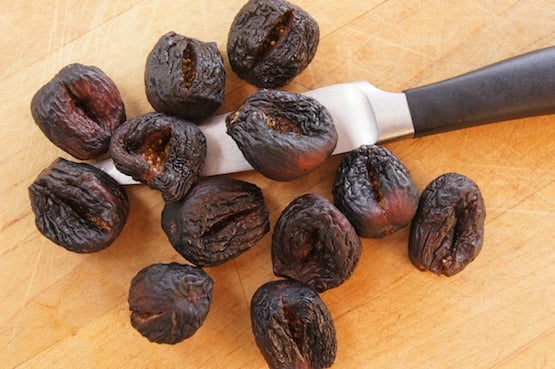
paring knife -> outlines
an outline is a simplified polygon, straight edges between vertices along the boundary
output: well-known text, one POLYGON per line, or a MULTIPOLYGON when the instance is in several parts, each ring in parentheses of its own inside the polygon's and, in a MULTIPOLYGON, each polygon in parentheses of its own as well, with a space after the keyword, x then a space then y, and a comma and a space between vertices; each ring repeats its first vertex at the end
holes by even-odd
MULTIPOLYGON (((397 93, 383 91, 364 81, 332 85, 304 93, 316 99, 326 107, 334 118, 339 138, 334 154, 347 152, 366 144, 372 144, 407 137, 416 137, 478 125, 527 117, 555 113, 555 46, 511 58, 447 80, 397 93)), ((198 126, 206 136, 208 150, 203 175, 207 176, 244 171, 252 169, 231 137, 226 134, 225 118, 227 113, 210 118, 198 126)), ((137 184, 132 178, 116 170, 111 159, 94 164, 123 184, 137 184)))

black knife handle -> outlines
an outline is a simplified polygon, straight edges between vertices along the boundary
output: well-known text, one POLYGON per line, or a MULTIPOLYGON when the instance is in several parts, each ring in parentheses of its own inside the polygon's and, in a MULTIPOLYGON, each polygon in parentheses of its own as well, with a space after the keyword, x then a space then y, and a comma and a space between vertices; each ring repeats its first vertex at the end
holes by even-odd
POLYGON ((405 92, 414 127, 414 136, 420 136, 488 123, 555 113, 555 47, 549 47, 508 59, 450 79, 432 84, 407 90, 405 92))

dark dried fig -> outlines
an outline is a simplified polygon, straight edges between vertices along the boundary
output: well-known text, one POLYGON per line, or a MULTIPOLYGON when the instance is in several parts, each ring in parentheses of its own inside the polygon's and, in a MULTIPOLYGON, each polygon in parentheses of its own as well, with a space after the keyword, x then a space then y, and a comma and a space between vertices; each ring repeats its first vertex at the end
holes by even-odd
POLYGON ((203 134, 194 123, 160 113, 152 112, 137 117, 126 122, 115 131, 111 142, 110 151, 115 165, 118 170, 147 185, 152 188, 160 191, 166 203, 182 199, 199 177, 206 157, 206 140, 203 134))
POLYGON ((294 200, 286 207, 277 220, 272 238, 271 254, 274 273, 279 276, 291 278, 302 282, 319 292, 338 286, 351 276, 359 260, 362 248, 360 240, 355 230, 344 215, 326 199, 318 195, 312 194, 305 194, 294 200))
POLYGON ((249 0, 240 10, 235 17, 228 35, 227 51, 232 70, 241 78, 259 87, 274 88, 284 86, 305 69, 313 59, 316 53, 319 41, 319 27, 316 21, 305 11, 299 7, 283 0, 249 0))
POLYGON ((131 314, 130 318, 132 326, 150 341, 162 344, 176 344, 190 337, 202 326, 209 311, 212 299, 213 287, 213 282, 209 275, 200 268, 176 263, 168 264, 154 264, 144 268, 133 278, 129 291, 128 303, 131 314))
POLYGON ((328 309, 317 293, 304 284, 291 280, 280 280, 266 283, 255 292, 251 302, 251 323, 257 345, 271 369, 282 369, 286 368, 297 369, 317 369, 330 367, 334 362, 337 350, 336 333, 332 317, 328 309))
POLYGON ((224 98, 225 86, 225 72, 223 59, 215 43, 211 42, 206 43, 199 40, 183 36, 172 32, 168 32, 160 38, 148 56, 145 73, 145 84, 147 99, 156 111, 181 117, 185 119, 197 122, 207 117, 219 107, 224 98))
POLYGON ((269 215, 261 190, 254 184, 229 178, 216 177, 200 181, 195 185, 183 200, 165 206, 162 215, 162 226, 172 245, 179 253, 189 261, 200 266, 214 266, 236 257, 252 247, 265 234, 269 231, 269 215))
POLYGON ((286 181, 298 178, 311 172, 321 165, 332 153, 336 146, 338 137, 332 117, 324 106, 311 97, 284 91, 262 89, 250 96, 236 112, 229 114, 226 118, 227 132, 237 144, 246 159, 254 168, 267 177, 275 180, 286 181))
POLYGON ((346 155, 339 165, 333 189, 334 204, 346 215, 361 237, 378 238, 384 237, 395 232, 409 224, 417 209, 419 196, 418 190, 412 180, 409 172, 399 159, 392 153, 384 147, 376 145, 364 145, 346 155))
POLYGON ((477 184, 467 177, 457 173, 447 173, 433 180, 422 193, 416 214, 412 222, 409 243, 409 256, 412 263, 421 270, 429 270, 436 274, 451 276, 463 270, 480 252, 483 242, 485 215, 485 207, 482 195, 477 184))
POLYGON ((65 67, 46 84, 37 91, 31 102, 31 112, 36 123, 49 140, 57 146, 75 157, 84 160, 96 158, 108 151, 111 136, 117 127, 126 120, 124 104, 116 85, 103 71, 94 66, 86 66, 76 63, 65 67))
POLYGON ((106 248, 117 238, 125 225, 129 210, 128 198, 124 189, 112 178, 96 167, 83 163, 75 163, 58 157, 51 166, 43 171, 29 188, 29 193, 32 209, 35 215, 35 223, 40 232, 55 243, 71 251, 79 253, 89 253, 98 251, 106 248))

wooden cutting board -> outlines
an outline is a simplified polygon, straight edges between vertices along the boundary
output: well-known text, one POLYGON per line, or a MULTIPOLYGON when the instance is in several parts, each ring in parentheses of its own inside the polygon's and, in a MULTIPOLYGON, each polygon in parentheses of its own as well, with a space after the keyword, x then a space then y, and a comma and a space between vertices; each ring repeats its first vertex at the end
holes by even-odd
MULTIPOLYGON (((130 326, 127 297, 130 279, 143 267, 156 262, 185 262, 171 247, 159 224, 163 203, 159 194, 142 186, 128 187, 132 211, 122 235, 110 248, 92 255, 75 255, 51 243, 36 230, 27 192, 28 185, 58 156, 72 158, 49 143, 34 123, 29 110, 31 96, 61 68, 73 61, 99 66, 119 85, 130 118, 151 110, 144 93, 143 74, 146 55, 160 36, 170 30, 216 44, 224 54, 229 25, 244 1, 47 0, 43 1, 4 0, 0 12, 0 121, 1 165, 0 256, 0 368, 266 368, 250 330, 249 298, 260 285, 275 278, 271 270, 269 233, 252 249, 231 262, 206 270, 215 280, 214 302, 204 326, 191 338, 175 346, 151 344, 130 326)), ((363 239, 363 254, 354 275, 344 285, 321 294, 335 320, 339 344, 334 368, 555 368, 555 252, 555 115, 500 123, 418 139, 403 140, 385 145, 407 165, 420 191, 438 175, 452 171, 465 174, 480 184, 487 207, 485 242, 480 256, 460 274, 449 278, 417 271, 407 258, 407 228, 383 240, 363 239)), ((551 0, 512 1, 402 0, 300 0, 296 3, 313 15, 321 27, 321 40, 315 61, 285 89, 300 92, 334 83, 367 79, 384 90, 397 91, 447 78, 514 55, 555 44, 555 3, 551 0)), ((289 183, 271 181, 254 172, 235 174, 235 178, 256 183, 265 193, 273 224, 287 203, 303 193, 318 193, 331 199, 331 187, 340 155, 306 177, 289 183)), ((219 113, 234 109, 254 89, 231 72, 226 56, 227 94, 219 113)))

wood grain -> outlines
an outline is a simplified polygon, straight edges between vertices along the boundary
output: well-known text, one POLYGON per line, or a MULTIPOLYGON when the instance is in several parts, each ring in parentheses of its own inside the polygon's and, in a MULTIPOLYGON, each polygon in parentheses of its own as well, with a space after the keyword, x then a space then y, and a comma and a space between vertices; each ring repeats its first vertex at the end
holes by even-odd
MULTIPOLYGON (((260 284, 273 279, 270 258, 270 233, 250 251, 222 266, 207 269, 215 281, 214 303, 204 326, 191 339, 174 346, 149 344, 129 324, 127 293, 130 281, 140 268, 156 262, 184 261, 170 246, 159 224, 163 201, 158 193, 139 186, 128 188, 132 211, 121 237, 108 249, 93 255, 74 255, 48 241, 36 230, 26 187, 58 156, 71 158, 53 146, 35 125, 28 109, 32 95, 62 67, 72 62, 97 65, 113 78, 121 90, 129 118, 151 110, 144 95, 143 76, 146 55, 159 37, 170 30, 207 41, 216 41, 224 55, 230 21, 244 2, 237 0, 204 1, 84 0, 4 1, 0 13, 0 141, 3 154, 0 160, 2 206, 0 212, 0 368, 263 368, 267 367, 254 342, 249 321, 249 300, 260 284)), ((334 368, 454 368, 491 369, 555 367, 555 255, 553 248, 555 228, 555 119, 554 115, 500 123, 422 138, 386 144, 406 164, 420 190, 441 173, 456 171, 473 178, 480 185, 487 205, 486 234, 482 253, 465 271, 449 279, 417 271, 407 259, 407 228, 383 240, 363 239, 363 256, 353 276, 345 284, 321 295, 335 318, 339 348, 334 368)), ((555 6, 552 0, 515 1, 507 0, 387 0, 365 1, 297 0, 299 4, 320 22, 321 40, 315 61, 286 88, 299 92, 339 82, 365 79, 386 90, 398 91, 447 78, 514 55, 555 44, 555 6)), ((235 178, 254 182, 265 192, 273 223, 289 202, 302 193, 315 192, 331 198, 331 187, 340 156, 336 156, 309 176, 289 183, 273 182, 253 172, 235 174, 235 178)), ((235 109, 254 88, 237 78, 227 66, 226 98, 219 112, 235 109)))

